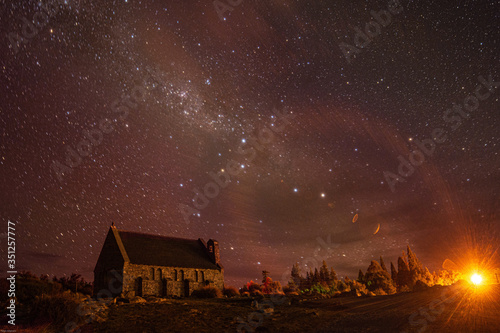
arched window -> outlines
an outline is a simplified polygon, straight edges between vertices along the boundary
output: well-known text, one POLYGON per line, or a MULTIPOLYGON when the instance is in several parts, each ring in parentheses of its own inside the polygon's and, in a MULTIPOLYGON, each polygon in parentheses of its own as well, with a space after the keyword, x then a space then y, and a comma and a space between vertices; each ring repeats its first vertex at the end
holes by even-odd
POLYGON ((178 280, 178 274, 177 270, 174 269, 173 274, 173 280, 176 281, 178 280))
POLYGON ((182 270, 180 270, 180 280, 183 281, 184 281, 184 271, 182 270))
POLYGON ((155 273, 154 268, 150 268, 150 280, 154 280, 155 278, 155 273))
POLYGON ((199 273, 196 269, 195 274, 195 281, 198 282, 199 282, 199 273))
POLYGON ((200 276, 202 282, 205 281, 205 275, 203 271, 199 272, 201 273, 200 276))
POLYGON ((159 280, 162 280, 162 271, 159 267, 157 270, 157 274, 156 278, 159 280))

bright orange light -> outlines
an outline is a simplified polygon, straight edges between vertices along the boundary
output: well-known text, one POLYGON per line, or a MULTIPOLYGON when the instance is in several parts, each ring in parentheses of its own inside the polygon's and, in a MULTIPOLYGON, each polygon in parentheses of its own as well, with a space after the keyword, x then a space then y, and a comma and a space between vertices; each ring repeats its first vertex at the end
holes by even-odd
POLYGON ((476 284, 476 286, 481 284, 483 280, 482 276, 476 273, 474 273, 471 277, 471 281, 475 286, 476 284))

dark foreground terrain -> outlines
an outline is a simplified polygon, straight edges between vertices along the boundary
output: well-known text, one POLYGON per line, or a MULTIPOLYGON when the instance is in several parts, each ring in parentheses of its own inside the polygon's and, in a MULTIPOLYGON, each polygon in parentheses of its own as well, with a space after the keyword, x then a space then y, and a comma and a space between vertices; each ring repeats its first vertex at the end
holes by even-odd
MULTIPOLYGON (((95 332, 236 332, 397 332, 421 332, 500 332, 500 285, 493 285, 476 288, 466 284, 447 287, 437 286, 416 292, 374 297, 350 295, 342 295, 331 298, 316 296, 286 296, 256 300, 246 297, 223 299, 152 299, 146 300, 138 298, 132 303, 103 305, 94 317, 94 321, 75 331, 84 333, 95 332)), ((49 322, 31 327, 21 325, 16 327, 17 332, 54 332, 49 322)), ((0 329, 13 329, 3 325, 0 329)))
POLYGON ((476 289, 469 286, 435 287, 417 292, 375 297, 360 297, 352 296, 329 298, 309 298, 303 297, 261 300, 257 309, 249 298, 201 300, 167 300, 136 304, 125 304, 111 307, 107 321, 86 327, 89 331, 104 332, 237 332, 238 328, 252 328, 257 332, 455 332, 500 332, 500 285, 494 285, 476 289))

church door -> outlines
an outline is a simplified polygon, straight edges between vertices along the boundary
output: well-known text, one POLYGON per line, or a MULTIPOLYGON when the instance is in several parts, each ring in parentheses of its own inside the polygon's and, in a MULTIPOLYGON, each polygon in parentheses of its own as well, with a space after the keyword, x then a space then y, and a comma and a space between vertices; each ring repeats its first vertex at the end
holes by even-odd
POLYGON ((184 281, 184 295, 185 297, 189 297, 189 280, 187 279, 185 280, 184 281))
POLYGON ((136 291, 135 289, 136 296, 142 296, 143 286, 143 279, 140 277, 136 279, 136 291))

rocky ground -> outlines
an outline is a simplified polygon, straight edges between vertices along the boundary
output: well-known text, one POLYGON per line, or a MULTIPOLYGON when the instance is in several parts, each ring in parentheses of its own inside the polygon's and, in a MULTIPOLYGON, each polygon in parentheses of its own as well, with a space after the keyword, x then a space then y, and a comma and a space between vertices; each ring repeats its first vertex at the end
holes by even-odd
POLYGON ((476 288, 468 286, 436 287, 417 292, 375 297, 362 297, 350 296, 330 298, 316 297, 291 297, 256 300, 245 298, 199 300, 193 299, 176 300, 160 299, 137 303, 111 305, 106 320, 99 323, 95 322, 86 326, 84 331, 107 332, 248 332, 252 331, 259 332, 494 332, 500 332, 500 285, 476 288))
MULTIPOLYGON (((424 332, 500 332, 500 285, 492 285, 475 288, 465 284, 447 287, 437 286, 416 292, 382 296, 373 296, 339 295, 335 297, 311 296, 291 296, 256 299, 245 297, 225 299, 146 299, 137 298, 128 303, 122 302, 107 305, 97 304, 88 299, 83 302, 95 311, 81 311, 81 316, 92 322, 80 328, 79 332, 183 332, 297 332, 399 332, 403 333, 424 332)), ((35 327, 17 326, 17 332, 51 332, 50 323, 40 324, 35 327)), ((13 329, 4 325, 1 329, 13 329)))

